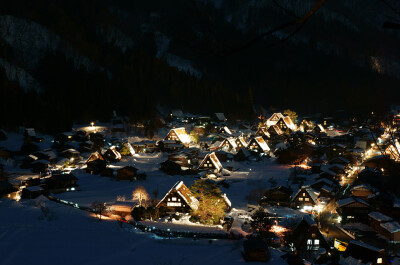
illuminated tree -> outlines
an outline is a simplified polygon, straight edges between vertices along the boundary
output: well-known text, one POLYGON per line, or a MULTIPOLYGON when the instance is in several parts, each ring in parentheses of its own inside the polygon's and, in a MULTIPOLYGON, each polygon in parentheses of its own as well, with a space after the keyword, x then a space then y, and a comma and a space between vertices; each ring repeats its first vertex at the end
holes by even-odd
POLYGON ((192 195, 199 201, 198 208, 192 211, 192 215, 199 218, 200 222, 206 224, 216 224, 220 222, 224 215, 227 208, 223 198, 220 190, 217 185, 213 182, 206 180, 197 180, 190 188, 192 195))
POLYGON ((149 195, 143 186, 139 186, 133 191, 132 195, 132 199, 135 201, 139 201, 139 206, 142 206, 142 203, 148 200, 149 200, 150 196, 149 195))
POLYGON ((199 139, 200 141, 198 133, 193 130, 190 132, 190 137, 191 141, 193 141, 195 143, 199 143, 199 139))
POLYGON ((290 117, 290 118, 293 122, 294 123, 296 124, 296 119, 297 121, 298 116, 296 112, 289 109, 285 109, 283 114, 290 117))

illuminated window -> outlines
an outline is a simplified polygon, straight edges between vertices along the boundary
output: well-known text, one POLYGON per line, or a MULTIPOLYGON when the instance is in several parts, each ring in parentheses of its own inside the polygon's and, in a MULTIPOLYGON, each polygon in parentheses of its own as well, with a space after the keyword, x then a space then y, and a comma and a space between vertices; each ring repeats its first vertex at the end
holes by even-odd
POLYGON ((302 199, 300 196, 299 201, 303 201, 303 197, 302 199))
POLYGON ((378 258, 377 261, 378 264, 381 264, 382 262, 382 258, 378 258))
POLYGON ((303 197, 306 196, 305 192, 304 194, 303 192, 303 197))
POLYGON ((172 201, 177 201, 177 198, 176 197, 172 197, 172 201))
POLYGON ((319 245, 319 240, 317 239, 314 240, 314 245, 319 245))
POLYGON ((309 198, 305 198, 305 201, 309 201, 309 198))
POLYGON ((167 206, 172 207, 181 207, 181 203, 179 202, 167 202, 167 206))

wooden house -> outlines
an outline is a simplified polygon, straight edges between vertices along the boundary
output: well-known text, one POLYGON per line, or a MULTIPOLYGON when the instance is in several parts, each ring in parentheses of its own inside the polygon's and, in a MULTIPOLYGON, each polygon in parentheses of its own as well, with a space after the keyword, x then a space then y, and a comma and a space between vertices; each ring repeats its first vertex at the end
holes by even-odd
POLYGON ((92 174, 99 174, 106 170, 107 168, 107 162, 103 159, 95 159, 97 160, 93 160, 85 164, 87 165, 85 172, 92 174))
POLYGON ((217 173, 221 171, 223 167, 220 162, 214 151, 211 153, 207 154, 200 164, 199 165, 198 170, 211 170, 217 173))
POLYGON ((212 117, 212 120, 218 123, 223 123, 227 121, 227 119, 224 114, 225 113, 214 113, 212 117))
POLYGON ((351 240, 346 248, 345 253, 344 251, 340 260, 342 264, 360 264, 381 265, 389 265, 390 263, 387 257, 386 251, 384 249, 380 249, 365 243, 359 241, 351 240))
POLYGON ((350 161, 347 159, 341 156, 339 156, 334 158, 330 160, 329 159, 329 164, 340 164, 346 166, 350 164, 350 161))
POLYGON ((74 149, 68 149, 66 150, 62 152, 61 151, 62 156, 68 159, 75 161, 79 161, 80 159, 80 152, 74 149))
POLYGON ((368 215, 370 207, 368 203, 361 199, 356 197, 348 197, 350 198, 343 199, 336 202, 337 203, 337 207, 336 209, 338 213, 341 217, 343 221, 344 222, 351 221, 362 222, 366 222, 368 219, 368 215))
POLYGON ((266 203, 271 205, 284 206, 286 207, 290 205, 291 200, 291 196, 293 192, 290 188, 284 186, 281 186, 274 188, 267 191, 262 201, 266 203))
POLYGON ((41 195, 46 194, 45 188, 44 190, 43 187, 37 186, 31 186, 23 189, 21 193, 21 198, 28 199, 34 199, 40 196, 41 195))
POLYGON ((85 163, 87 164, 87 163, 97 160, 103 160, 103 161, 105 160, 101 154, 101 153, 97 151, 93 153, 92 153, 86 161, 85 163))
POLYGON ((389 222, 393 220, 391 217, 385 215, 380 212, 371 212, 368 214, 369 220, 369 225, 375 230, 380 233, 382 229, 382 227, 380 226, 382 223, 389 222))
POLYGON ((317 124, 313 129, 312 131, 317 134, 326 133, 326 131, 324 127, 320 124, 317 124))
POLYGON ((223 140, 220 145, 219 148, 225 151, 236 151, 237 149, 236 139, 232 137, 230 137, 228 138, 223 140))
POLYGON ((183 127, 179 128, 175 128, 170 130, 170 131, 165 138, 165 140, 173 140, 177 142, 185 145, 190 143, 190 137, 185 128, 183 127))
POLYGON ((187 152, 176 152, 169 155, 168 156, 168 160, 176 163, 183 167, 191 167, 193 164, 194 157, 189 153, 187 152))
POLYGON ((46 186, 50 189, 61 189, 73 187, 77 186, 77 184, 78 178, 77 178, 72 174, 55 174, 57 175, 52 175, 51 177, 46 179, 45 182, 46 186))
POLYGON ((251 155, 248 149, 244 148, 240 148, 236 154, 234 155, 234 159, 238 161, 243 161, 248 160, 251 156, 251 155))
POLYGON ((384 222, 380 224, 381 228, 381 234, 387 238, 390 242, 395 243, 400 243, 400 225, 399 223, 395 221, 390 221, 392 222, 384 222))
POLYGON ((293 232, 293 243, 297 252, 298 252, 299 256, 305 257, 309 254, 317 251, 321 248, 329 249, 330 246, 323 234, 320 231, 316 222, 309 215, 305 215, 301 221, 296 227, 293 232))
POLYGON ((7 181, 5 180, 1 181, 0 182, 0 198, 2 197, 12 199, 16 199, 18 196, 19 192, 18 188, 15 187, 7 181))
POLYGON ((327 154, 328 159, 332 159, 336 157, 342 156, 345 152, 347 148, 345 145, 341 144, 330 144, 332 145, 327 146, 325 150, 326 156, 327 154))
POLYGON ((303 119, 300 123, 299 125, 299 129, 303 132, 307 132, 308 131, 313 130, 314 126, 314 124, 311 120, 307 119, 303 119))
POLYGON ((261 136, 259 136, 252 138, 249 142, 246 149, 250 149, 248 150, 258 153, 268 153, 270 150, 269 146, 261 136))
POLYGON ((182 169, 180 164, 174 161, 168 160, 166 160, 160 164, 160 170, 164 172, 169 175, 178 175, 182 174, 182 169))
POLYGON ((116 148, 115 146, 111 146, 104 154, 103 157, 109 162, 117 162, 121 160, 122 156, 116 148))
POLYGON ((270 138, 283 138, 281 137, 285 134, 284 133, 281 128, 277 125, 270 125, 272 126, 268 126, 267 130, 270 136, 270 138))
POLYGON ((390 158, 396 161, 400 161, 400 145, 398 140, 397 139, 393 142, 395 143, 390 143, 386 148, 384 153, 387 155, 389 155, 390 158))
POLYGON ((46 160, 37 160, 31 163, 32 172, 37 173, 39 173, 44 174, 48 172, 49 168, 49 166, 50 162, 46 160))
POLYGON ((270 257, 270 254, 268 246, 262 239, 258 238, 250 238, 247 240, 243 241, 243 256, 246 262, 267 262, 270 257))
POLYGON ((366 199, 372 194, 372 190, 371 189, 368 185, 364 184, 359 185, 355 186, 351 189, 352 196, 357 197, 364 199, 366 199))
POLYGON ((329 187, 333 187, 335 185, 333 181, 330 180, 325 178, 322 178, 318 180, 311 184, 311 185, 309 186, 315 190, 319 190, 323 187, 325 186, 329 187))
POLYGON ((36 139, 36 133, 34 128, 26 128, 24 131, 23 136, 24 136, 26 140, 33 141, 37 140, 36 139))
POLYGON ((235 140, 237 148, 238 149, 242 148, 246 148, 248 144, 245 138, 243 137, 245 136, 240 136, 235 139, 235 140))
POLYGON ((304 186, 298 190, 292 197, 291 201, 292 207, 299 209, 303 209, 308 211, 312 211, 315 205, 317 205, 317 198, 316 191, 315 191, 310 187, 308 186, 304 186))
POLYGON ((261 126, 261 128, 260 126, 255 134, 255 136, 260 136, 264 138, 264 139, 268 139, 272 137, 271 136, 269 132, 268 133, 268 128, 264 126, 261 126))
POLYGON ((281 113, 275 113, 266 121, 266 125, 271 126, 276 125, 284 132, 288 131, 291 132, 296 130, 296 126, 293 122, 289 116, 285 116, 281 113))
POLYGON ((225 137, 229 137, 232 136, 233 133, 232 132, 227 126, 225 126, 221 128, 218 133, 225 136, 225 137))
POLYGON ((117 170, 117 175, 116 179, 119 180, 127 180, 131 181, 137 178, 137 173, 138 169, 134 167, 130 166, 126 166, 126 167, 121 168, 117 170))
POLYGON ((167 193, 163 198, 156 206, 158 208, 163 206, 167 208, 167 212, 188 212, 193 209, 195 211, 198 207, 198 200, 192 195, 190 191, 182 181, 178 181, 167 193))

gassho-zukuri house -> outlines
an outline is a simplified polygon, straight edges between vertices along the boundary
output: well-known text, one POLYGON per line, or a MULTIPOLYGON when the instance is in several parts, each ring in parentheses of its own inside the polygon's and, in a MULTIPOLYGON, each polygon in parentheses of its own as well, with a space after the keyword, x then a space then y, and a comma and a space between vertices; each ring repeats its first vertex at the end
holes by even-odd
POLYGON ((212 152, 212 153, 207 154, 199 165, 198 170, 211 170, 217 173, 221 171, 223 167, 215 153, 216 152, 212 152))
POLYGON ((183 181, 178 181, 167 193, 163 198, 156 206, 157 208, 163 206, 168 208, 168 212, 189 212, 191 209, 196 210, 198 207, 199 202, 191 193, 189 189, 186 186, 183 181))
POLYGON ((279 126, 281 130, 285 131, 288 129, 292 131, 294 131, 296 130, 296 126, 293 122, 289 116, 285 116, 281 113, 275 113, 266 121, 266 125, 268 126, 272 126, 277 125, 279 126))
POLYGON ((189 135, 184 127, 179 127, 181 128, 175 128, 170 130, 170 131, 165 138, 165 140, 172 140, 182 144, 189 144, 191 140, 189 135))

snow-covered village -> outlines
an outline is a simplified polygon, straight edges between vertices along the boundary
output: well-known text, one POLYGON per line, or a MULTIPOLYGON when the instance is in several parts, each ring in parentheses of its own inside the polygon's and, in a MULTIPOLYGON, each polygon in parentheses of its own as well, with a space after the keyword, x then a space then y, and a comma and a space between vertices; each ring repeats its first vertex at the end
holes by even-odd
POLYGON ((366 120, 343 120, 317 115, 313 117, 300 117, 291 109, 258 118, 258 122, 236 121, 227 119, 224 113, 215 113, 210 117, 190 114, 174 108, 159 120, 161 127, 151 132, 142 124, 129 124, 115 113, 108 123, 93 122, 74 126, 73 130, 52 136, 36 132, 34 128, 25 128, 12 132, 1 130, 0 147, 1 162, 0 203, 2 238, 1 248, 4 253, 12 252, 16 245, 24 254, 5 256, 5 264, 22 264, 27 258, 36 260, 41 264, 99 264, 137 259, 146 264, 202 264, 210 261, 214 264, 241 264, 245 262, 267 262, 271 264, 397 264, 400 238, 400 200, 396 183, 398 162, 400 158, 396 115, 387 123, 380 121, 372 114, 366 120))
POLYGON ((118 264, 163 265, 231 265, 242 264, 299 265, 400 265, 400 0, 173 0, 2 0, 0 4, 0 265, 101 265, 118 264))

